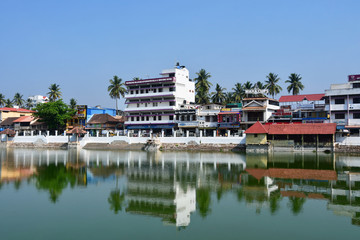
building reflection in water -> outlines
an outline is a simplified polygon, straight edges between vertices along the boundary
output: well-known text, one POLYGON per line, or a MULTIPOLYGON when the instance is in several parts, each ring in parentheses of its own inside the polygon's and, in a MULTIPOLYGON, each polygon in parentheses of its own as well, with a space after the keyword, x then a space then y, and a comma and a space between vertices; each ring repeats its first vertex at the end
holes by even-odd
POLYGON ((280 203, 283 199, 287 199, 289 208, 294 215, 300 214, 307 199, 315 199, 327 201, 327 209, 338 215, 350 216, 353 225, 360 225, 360 157, 326 154, 318 154, 312 153, 304 154, 253 154, 170 152, 160 152, 154 153, 131 151, 51 150, 40 150, 12 149, 5 151, 0 151, 1 163, 1 184, 12 182, 16 188, 21 188, 21 182, 25 179, 33 183, 38 189, 48 191, 51 202, 57 202, 63 190, 68 187, 77 188, 89 185, 100 185, 105 182, 116 182, 114 189, 106 197, 110 208, 115 214, 124 211, 129 214, 136 214, 152 216, 161 218, 164 223, 184 227, 189 226, 191 214, 197 211, 200 216, 204 218, 210 214, 213 201, 212 196, 213 192, 219 202, 226 192, 234 193, 240 202, 245 202, 248 207, 254 208, 257 213, 267 210, 274 215, 280 208, 280 203), (121 187, 118 183, 121 178, 121 187))

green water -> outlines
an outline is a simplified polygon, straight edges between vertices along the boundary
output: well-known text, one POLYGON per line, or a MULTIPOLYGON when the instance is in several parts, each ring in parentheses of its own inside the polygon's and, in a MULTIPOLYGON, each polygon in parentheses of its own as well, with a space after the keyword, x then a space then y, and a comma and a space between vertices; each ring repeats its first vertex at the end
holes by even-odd
POLYGON ((95 151, 83 150, 79 151, 13 149, 15 150, 0 150, 1 167, 0 198, 0 239, 199 239, 356 239, 360 234, 360 157, 325 154, 300 154, 250 155, 230 153, 211 153, 165 152, 152 153, 128 151, 95 151))

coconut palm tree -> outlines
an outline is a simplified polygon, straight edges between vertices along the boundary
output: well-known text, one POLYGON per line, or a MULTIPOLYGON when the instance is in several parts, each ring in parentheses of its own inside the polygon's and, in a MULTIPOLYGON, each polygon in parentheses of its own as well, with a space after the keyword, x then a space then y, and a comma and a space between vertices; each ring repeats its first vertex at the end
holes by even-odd
POLYGON ((54 102, 55 101, 59 98, 61 97, 62 93, 61 93, 59 85, 58 85, 54 83, 53 85, 52 83, 48 89, 51 91, 49 93, 48 91, 49 97, 50 102, 54 102))
POLYGON ((299 75, 301 74, 291 73, 288 80, 285 81, 285 83, 289 83, 289 87, 288 85, 287 89, 289 93, 292 91, 292 95, 298 95, 300 91, 304 89, 304 85, 301 82, 302 77, 299 75))
POLYGON ((268 90, 270 95, 274 98, 275 95, 279 93, 282 89, 278 84, 278 83, 280 80, 280 79, 277 74, 273 73, 269 73, 269 75, 265 77, 267 78, 267 79, 265 83, 267 84, 265 85, 268 90))
POLYGON ((210 88, 212 85, 209 81, 208 79, 211 77, 211 74, 207 72, 203 69, 202 69, 197 73, 197 77, 193 80, 195 80, 195 86, 196 94, 195 99, 196 97, 196 102, 200 104, 205 104, 209 103, 209 92, 210 88))
POLYGON ((4 106, 6 102, 5 97, 4 95, 0 93, 0 107, 4 106))
POLYGON ((20 107, 22 107, 24 103, 23 97, 24 96, 19 93, 17 93, 14 95, 13 102, 14 104, 20 107))
POLYGON ((28 110, 29 108, 29 110, 34 107, 33 101, 32 101, 29 97, 26 101, 25 105, 28 110))
POLYGON ((13 107, 13 103, 12 100, 8 99, 6 99, 5 102, 5 107, 12 108, 13 107))
POLYGON ((110 84, 108 87, 109 96, 114 99, 116 100, 116 115, 118 112, 118 99, 120 99, 120 95, 122 97, 124 97, 126 92, 127 92, 126 88, 124 87, 125 85, 122 81, 122 79, 115 75, 113 78, 109 80, 110 84))
POLYGON ((234 100, 237 102, 241 102, 242 100, 245 96, 245 90, 242 84, 240 83, 236 83, 234 88, 232 88, 234 92, 233 95, 234 100))
POLYGON ((123 192, 121 193, 119 188, 118 185, 118 176, 116 173, 116 188, 110 192, 110 194, 108 198, 108 202, 110 205, 110 209, 114 211, 115 215, 116 214, 120 211, 122 211, 123 206, 125 198, 125 193, 123 192))
POLYGON ((264 82, 259 81, 255 83, 254 87, 258 88, 259 89, 265 89, 265 87, 266 89, 265 84, 262 83, 264 82))
POLYGON ((252 83, 249 81, 248 81, 244 83, 243 86, 244 90, 249 90, 253 88, 254 87, 252 83))
POLYGON ((69 106, 71 109, 75 109, 77 104, 77 102, 73 97, 72 99, 71 97, 69 106))
POLYGON ((294 215, 297 215, 302 211, 303 207, 304 204, 306 200, 305 198, 295 197, 289 197, 289 201, 288 205, 294 215))
POLYGON ((132 81, 133 80, 135 81, 138 80, 142 80, 138 77, 133 77, 132 81))
POLYGON ((219 84, 216 84, 215 91, 216 92, 212 92, 212 94, 211 98, 212 102, 218 104, 222 104, 222 102, 224 102, 226 98, 226 96, 224 92, 226 89, 221 87, 219 84))
POLYGON ((232 92, 229 92, 225 93, 225 104, 227 104, 235 102, 234 97, 234 93, 232 92))

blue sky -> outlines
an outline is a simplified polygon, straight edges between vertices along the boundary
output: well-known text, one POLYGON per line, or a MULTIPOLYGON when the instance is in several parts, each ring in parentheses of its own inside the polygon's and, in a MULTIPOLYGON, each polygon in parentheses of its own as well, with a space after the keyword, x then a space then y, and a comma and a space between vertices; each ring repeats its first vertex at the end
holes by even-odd
POLYGON ((303 93, 321 93, 333 83, 342 83, 347 81, 347 75, 360 73, 360 22, 359 17, 360 1, 356 0, 246 0, 201 1, 191 0, 174 1, 98 0, 57 1, 43 0, 0 0, 0 93, 11 99, 17 91, 26 97, 37 94, 46 95, 51 83, 59 83, 65 103, 71 98, 77 99, 78 104, 99 105, 106 107, 115 107, 115 101, 108 96, 107 89, 109 79, 116 74, 125 81, 135 77, 157 77, 162 69, 171 68, 178 61, 189 69, 192 79, 202 67, 212 74, 212 84, 219 83, 229 91, 237 83, 263 81, 269 72, 277 73, 281 79, 281 86, 286 89, 285 79, 293 72, 301 74, 305 88, 303 93))

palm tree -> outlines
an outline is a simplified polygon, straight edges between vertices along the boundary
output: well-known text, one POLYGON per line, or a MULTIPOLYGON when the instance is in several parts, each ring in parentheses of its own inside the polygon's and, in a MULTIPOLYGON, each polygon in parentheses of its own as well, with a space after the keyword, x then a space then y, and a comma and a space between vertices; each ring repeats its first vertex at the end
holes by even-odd
POLYGON ((118 187, 118 176, 116 173, 116 186, 115 190, 111 191, 109 196, 108 198, 108 202, 110 205, 110 209, 114 211, 115 215, 116 214, 120 211, 122 211, 123 204, 125 199, 125 194, 124 192, 120 193, 120 191, 118 187))
POLYGON ((244 90, 249 90, 253 88, 254 87, 252 83, 249 81, 248 81, 244 83, 243 86, 244 90))
POLYGON ((14 104, 20 107, 22 107, 24 103, 23 97, 24 96, 19 93, 17 93, 14 95, 13 102, 14 104))
POLYGON ((206 70, 202 69, 197 73, 197 77, 193 80, 195 80, 195 86, 196 94, 195 99, 196 97, 196 102, 200 104, 205 104, 209 103, 209 92, 210 88, 212 85, 209 81, 208 79, 211 77, 210 73, 206 72, 206 70))
POLYGON ((133 80, 135 81, 138 80, 142 80, 138 77, 133 77, 132 81, 133 80))
POLYGON ((227 104, 235 102, 234 97, 234 93, 232 92, 229 92, 225 93, 225 104, 227 104))
POLYGON ((5 96, 4 95, 0 93, 0 107, 5 105, 6 101, 5 103, 5 96))
POLYGON ((289 83, 289 87, 288 85, 287 89, 289 93, 292 91, 292 95, 298 95, 300 91, 304 89, 304 85, 301 82, 302 77, 299 75, 301 74, 291 73, 288 80, 285 81, 285 83, 289 83))
POLYGON ((254 86, 259 89, 265 89, 266 88, 264 84, 262 83, 264 82, 259 81, 257 82, 256 82, 254 86))
POLYGON ((77 104, 77 102, 73 97, 72 99, 71 97, 69 106, 71 109, 75 109, 77 104))
POLYGON ((13 107, 13 103, 12 100, 8 99, 6 99, 5 102, 5 107, 12 108, 13 107))
POLYGON ((30 109, 34 107, 33 102, 30 98, 28 98, 25 104, 26 108, 30 110, 30 109))
POLYGON ((217 85, 216 83, 215 92, 212 93, 211 99, 213 103, 221 104, 224 100, 225 102, 226 96, 224 92, 226 89, 221 87, 218 83, 217 85))
POLYGON ((108 87, 109 96, 112 98, 116 100, 116 110, 116 114, 118 114, 118 102, 117 100, 120 99, 120 96, 124 98, 125 94, 127 91, 124 86, 126 85, 122 82, 122 79, 115 75, 113 78, 109 80, 110 84, 108 87))
POLYGON ((233 96, 235 101, 237 102, 241 102, 245 95, 245 90, 242 84, 240 83, 236 83, 235 86, 235 88, 231 88, 234 90, 233 96))
POLYGON ((289 201, 288 205, 295 216, 296 215, 297 215, 302 211, 303 207, 304 204, 306 200, 305 198, 295 197, 289 197, 289 201))
POLYGON ((280 80, 280 79, 277 74, 273 73, 269 73, 269 75, 265 77, 267 78, 266 82, 266 85, 265 85, 268 90, 270 95, 274 98, 275 95, 279 93, 283 89, 278 85, 277 84, 280 80))
POLYGON ((48 89, 51 91, 49 93, 48 91, 49 97, 50 102, 52 102, 56 101, 56 99, 60 98, 62 94, 60 90, 60 89, 59 85, 58 85, 54 83, 53 85, 52 83, 48 89))

